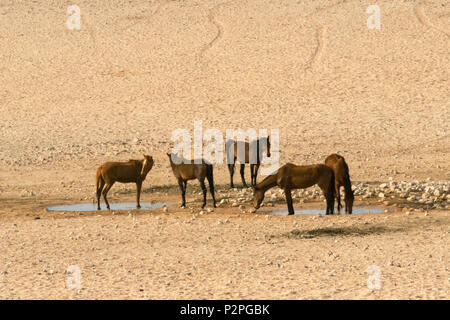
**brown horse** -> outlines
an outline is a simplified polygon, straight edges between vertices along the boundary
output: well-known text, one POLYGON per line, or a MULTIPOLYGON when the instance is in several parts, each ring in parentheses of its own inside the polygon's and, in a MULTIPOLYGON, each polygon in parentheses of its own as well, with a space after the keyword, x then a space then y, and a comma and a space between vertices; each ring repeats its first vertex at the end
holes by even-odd
POLYGON ((204 180, 207 178, 209 184, 209 188, 213 201, 214 208, 216 206, 216 202, 214 192, 213 170, 213 166, 202 159, 200 163, 196 163, 192 160, 187 161, 184 159, 179 158, 176 154, 171 154, 167 153, 171 166, 174 175, 177 179, 181 192, 182 198, 182 202, 181 207, 185 207, 186 203, 185 196, 187 184, 188 180, 198 179, 200 183, 202 189, 203 195, 203 201, 202 208, 204 208, 206 204, 206 194, 207 192, 204 180), (176 163, 172 160, 176 159, 176 163))
POLYGON ((140 209, 140 195, 142 183, 151 169, 154 163, 153 158, 145 154, 143 160, 130 160, 127 162, 107 162, 98 167, 96 174, 96 179, 97 209, 100 210, 100 197, 102 193, 108 210, 110 207, 107 198, 107 194, 115 182, 128 183, 136 183, 137 190, 136 207, 140 209))
POLYGON ((335 195, 334 182, 334 173, 330 168, 322 164, 302 166, 299 166, 289 163, 283 166, 275 173, 267 177, 261 182, 254 187, 254 206, 257 210, 264 198, 264 195, 267 190, 275 186, 278 186, 284 190, 289 214, 290 215, 294 214, 291 193, 291 189, 302 189, 307 188, 316 184, 320 187, 323 192, 327 202, 326 214, 333 214, 334 210, 334 199, 335 195))
POLYGON ((348 166, 343 157, 337 154, 332 154, 325 159, 325 164, 333 170, 335 177, 335 189, 336 193, 337 205, 338 213, 342 208, 340 192, 340 187, 343 186, 344 187, 345 195, 344 199, 345 205, 345 212, 351 214, 354 200, 354 194, 351 186, 351 182, 349 174, 349 170, 348 166))
POLYGON ((250 143, 242 141, 238 141, 228 140, 226 144, 227 160, 228 167, 230 175, 230 184, 231 188, 234 188, 233 178, 235 166, 236 159, 238 159, 240 163, 240 169, 241 179, 244 187, 248 187, 245 181, 244 172, 246 163, 250 163, 251 177, 251 184, 252 186, 256 185, 257 178, 257 174, 259 169, 264 150, 263 149, 265 146, 267 157, 270 157, 270 137, 262 137, 261 139, 255 140, 250 143), (243 160, 238 157, 238 145, 242 145, 240 144, 244 144, 245 156, 243 160), (250 151, 257 152, 253 156, 250 151), (235 147, 232 151, 232 144, 235 147))

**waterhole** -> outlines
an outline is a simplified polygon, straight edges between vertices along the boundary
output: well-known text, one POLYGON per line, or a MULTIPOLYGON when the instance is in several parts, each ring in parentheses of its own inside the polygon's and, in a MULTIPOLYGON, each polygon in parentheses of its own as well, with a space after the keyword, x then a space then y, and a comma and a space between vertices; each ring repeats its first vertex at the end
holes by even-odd
MULTIPOLYGON (((86 212, 91 211, 97 211, 97 205, 92 203, 84 203, 80 204, 63 205, 51 206, 46 209, 52 211, 86 212)), ((136 202, 125 202, 123 203, 110 203, 111 210, 132 210, 136 209, 136 202)), ((145 210, 152 209, 156 209, 164 207, 166 205, 163 203, 153 203, 141 202, 141 209, 145 210)), ((102 203, 101 206, 101 210, 106 210, 106 205, 102 203)))

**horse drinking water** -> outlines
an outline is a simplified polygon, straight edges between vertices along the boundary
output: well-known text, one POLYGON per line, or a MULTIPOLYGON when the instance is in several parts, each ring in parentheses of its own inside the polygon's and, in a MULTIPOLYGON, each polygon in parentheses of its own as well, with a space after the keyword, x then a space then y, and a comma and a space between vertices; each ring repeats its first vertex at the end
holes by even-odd
POLYGON ((277 172, 267 177, 254 187, 254 197, 253 202, 256 209, 260 207, 261 202, 263 201, 265 192, 276 185, 283 189, 285 194, 289 215, 295 214, 294 213, 291 194, 291 189, 302 189, 307 188, 316 184, 320 187, 324 194, 327 203, 326 214, 333 214, 334 210, 334 199, 335 195, 334 180, 334 172, 327 166, 322 164, 302 166, 298 166, 291 163, 288 163, 279 168, 277 172))
POLYGON ((345 204, 345 212, 351 215, 354 198, 354 194, 351 186, 351 182, 349 174, 349 170, 348 166, 343 157, 337 154, 332 154, 325 159, 325 164, 330 167, 333 171, 335 176, 335 188, 337 203, 337 208, 339 213, 342 207, 341 201, 340 190, 341 186, 345 187, 344 188, 345 194, 344 200, 345 204))
POLYGON ((140 195, 142 184, 154 163, 153 158, 145 154, 143 160, 130 160, 126 162, 107 162, 98 167, 96 174, 97 209, 100 210, 100 197, 102 193, 108 210, 110 207, 107 198, 107 194, 115 182, 128 183, 136 183, 137 190, 136 203, 136 208, 140 208, 140 195))

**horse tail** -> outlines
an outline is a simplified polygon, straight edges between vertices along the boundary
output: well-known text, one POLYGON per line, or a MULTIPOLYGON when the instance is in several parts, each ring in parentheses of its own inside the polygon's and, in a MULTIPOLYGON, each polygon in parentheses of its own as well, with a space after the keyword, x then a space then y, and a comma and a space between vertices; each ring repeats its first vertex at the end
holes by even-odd
POLYGON ((347 164, 344 160, 343 162, 343 165, 345 170, 344 177, 344 188, 347 190, 351 189, 351 181, 349 173, 349 169, 347 164))
POLYGON ((351 189, 351 182, 350 177, 348 172, 347 171, 344 178, 345 180, 345 182, 347 186, 347 188, 351 189))
POLYGON ((100 181, 103 180, 102 173, 102 169, 101 165, 98 169, 97 167, 96 176, 96 189, 97 193, 100 186, 100 181))

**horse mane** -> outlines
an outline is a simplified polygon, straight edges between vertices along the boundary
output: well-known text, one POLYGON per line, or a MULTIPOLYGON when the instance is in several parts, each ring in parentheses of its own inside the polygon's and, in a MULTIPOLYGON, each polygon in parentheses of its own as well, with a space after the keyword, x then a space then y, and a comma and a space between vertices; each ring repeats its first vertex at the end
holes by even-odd
POLYGON ((128 162, 133 164, 134 166, 138 167, 139 170, 143 168, 142 167, 143 160, 129 159, 128 162))
POLYGON ((345 174, 344 178, 346 182, 346 186, 345 184, 344 188, 349 188, 348 192, 349 191, 353 192, 351 188, 351 182, 349 172, 349 168, 346 162, 343 157, 340 159, 342 162, 343 166, 345 170, 345 174))
POLYGON ((277 176, 275 175, 269 175, 260 182, 254 186, 254 190, 260 190, 264 192, 277 184, 276 179, 277 181, 277 176))

